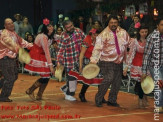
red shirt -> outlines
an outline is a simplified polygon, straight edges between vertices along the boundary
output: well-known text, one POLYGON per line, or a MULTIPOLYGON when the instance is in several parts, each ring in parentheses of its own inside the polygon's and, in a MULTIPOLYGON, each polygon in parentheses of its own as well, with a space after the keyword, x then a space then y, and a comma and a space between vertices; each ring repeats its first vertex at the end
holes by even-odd
POLYGON ((93 42, 90 35, 87 35, 83 42, 83 46, 87 48, 87 49, 84 56, 85 56, 85 57, 90 59, 90 57, 91 57, 94 46, 93 47, 92 42, 93 42))
POLYGON ((83 22, 80 22, 80 28, 83 32, 84 30, 84 26, 83 22))

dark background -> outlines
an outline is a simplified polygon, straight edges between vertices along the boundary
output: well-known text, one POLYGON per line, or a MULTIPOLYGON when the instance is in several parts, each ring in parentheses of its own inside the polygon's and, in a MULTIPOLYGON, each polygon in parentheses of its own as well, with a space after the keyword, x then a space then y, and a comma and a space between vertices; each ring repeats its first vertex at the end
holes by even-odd
MULTIPOLYGON (((35 31, 35 33, 37 29, 40 24, 42 24, 42 20, 46 17, 56 23, 58 18, 58 15, 62 13, 64 16, 68 16, 71 19, 77 20, 78 16, 82 15, 87 19, 93 12, 98 3, 93 0, 0 0, 0 29, 3 29, 4 21, 4 19, 8 17, 13 19, 13 21, 15 21, 14 16, 14 14, 19 13, 24 16, 27 16, 35 31)), ((148 11, 150 19, 148 19, 148 23, 149 22, 154 18, 153 15, 153 10, 155 7, 159 11, 159 15, 163 15, 163 10, 162 6, 163 4, 163 0, 101 0, 103 2, 100 2, 101 8, 103 12, 111 13, 116 14, 122 13, 122 9, 123 11, 127 5, 131 5, 132 4, 136 6, 136 10, 138 10, 138 5, 142 3, 147 2, 148 4, 148 11), (152 1, 153 1, 153 5, 152 6, 152 1)))
POLYGON ((42 23, 42 19, 45 17, 49 18, 49 19, 54 21, 56 24, 58 14, 62 13, 65 15, 69 12, 75 9, 76 9, 76 1, 74 0, 0 0, 0 29, 4 28, 4 19, 9 17, 13 19, 13 21, 15 21, 14 16, 14 14, 19 13, 24 16, 27 16, 29 19, 29 21, 32 25, 35 31, 36 31, 38 26, 42 23))

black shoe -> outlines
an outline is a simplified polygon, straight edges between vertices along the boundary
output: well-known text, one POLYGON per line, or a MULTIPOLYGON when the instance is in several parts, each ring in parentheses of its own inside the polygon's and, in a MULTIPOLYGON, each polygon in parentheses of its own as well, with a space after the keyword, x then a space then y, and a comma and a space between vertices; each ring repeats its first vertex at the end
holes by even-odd
POLYGON ((12 100, 8 98, 9 99, 7 99, 3 102, 12 102, 14 100, 12 100))
POLYGON ((107 104, 109 106, 120 107, 120 105, 116 103, 112 103, 108 101, 107 104))
POLYGON ((102 102, 103 103, 107 103, 107 102, 103 97, 102 102))
POLYGON ((102 102, 99 102, 95 101, 97 107, 103 107, 102 104, 102 102))
POLYGON ((87 102, 87 100, 85 98, 85 94, 83 95, 84 94, 79 94, 79 99, 80 97, 81 102, 87 102))
POLYGON ((0 99, 0 102, 12 102, 12 100, 8 98, 6 99, 0 99))

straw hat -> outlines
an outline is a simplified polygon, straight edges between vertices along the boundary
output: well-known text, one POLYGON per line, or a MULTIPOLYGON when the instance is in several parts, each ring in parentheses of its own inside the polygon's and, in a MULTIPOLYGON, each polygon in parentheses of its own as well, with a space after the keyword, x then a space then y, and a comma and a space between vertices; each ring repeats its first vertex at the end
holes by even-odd
POLYGON ((64 66, 62 65, 58 68, 60 69, 56 69, 55 74, 54 72, 55 77, 59 79, 60 82, 62 79, 62 75, 64 68, 64 66))
POLYGON ((159 107, 159 113, 163 113, 163 107, 161 107, 163 106, 159 107))
POLYGON ((150 77, 152 76, 148 76, 141 82, 141 86, 145 94, 148 94, 152 92, 154 88, 154 82, 152 78, 150 77))
POLYGON ((59 18, 63 18, 63 14, 59 14, 58 17, 59 18))
POLYGON ((18 15, 21 19, 22 18, 22 14, 21 16, 18 12, 17 14, 14 14, 14 18, 16 18, 18 15))
POLYGON ((100 70, 100 68, 95 64, 90 64, 86 65, 83 69, 82 73, 83 75, 86 79, 90 79, 94 78, 99 74, 100 70))
POLYGON ((69 20, 69 17, 65 17, 64 20, 64 21, 69 20))
POLYGON ((19 50, 19 57, 18 58, 21 63, 29 64, 31 60, 31 58, 29 54, 25 49, 21 48, 19 50))

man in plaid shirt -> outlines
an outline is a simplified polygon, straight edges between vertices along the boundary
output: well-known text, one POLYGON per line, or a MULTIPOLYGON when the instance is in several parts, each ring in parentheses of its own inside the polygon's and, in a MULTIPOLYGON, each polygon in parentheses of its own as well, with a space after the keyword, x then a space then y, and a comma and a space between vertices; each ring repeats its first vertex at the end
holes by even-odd
POLYGON ((62 87, 61 89, 64 93, 65 95, 65 99, 71 101, 73 101, 77 99, 73 97, 75 93, 77 81, 76 78, 69 74, 70 71, 72 70, 76 70, 78 66, 81 44, 84 38, 85 38, 85 34, 78 28, 75 28, 72 22, 73 21, 67 20, 63 22, 64 29, 65 29, 61 35, 61 40, 58 45, 59 49, 57 56, 57 68, 59 68, 62 63, 64 65, 67 76, 67 84, 62 87))
POLYGON ((159 99, 159 104, 155 103, 155 105, 159 107, 161 113, 161 110, 163 113, 163 18, 159 18, 157 24, 157 29, 155 30, 148 36, 145 48, 143 60, 142 72, 143 72, 142 76, 141 81, 143 81, 147 74, 147 70, 149 70, 151 75, 154 80, 155 86, 155 88, 154 92, 155 92, 159 91, 159 95, 155 96, 155 98, 159 99), (157 88, 159 88, 159 90, 155 89, 157 88))

